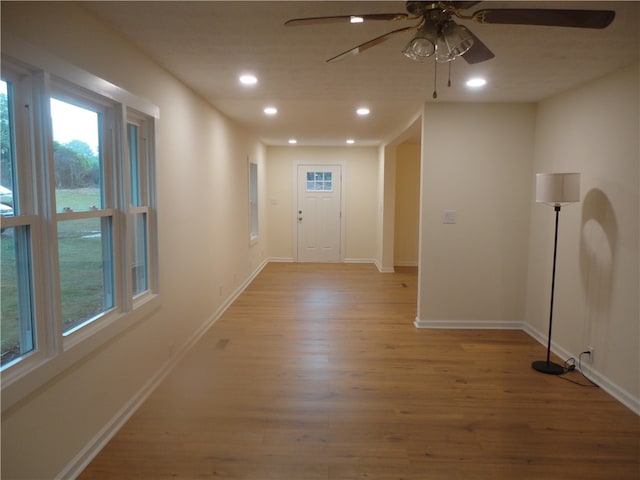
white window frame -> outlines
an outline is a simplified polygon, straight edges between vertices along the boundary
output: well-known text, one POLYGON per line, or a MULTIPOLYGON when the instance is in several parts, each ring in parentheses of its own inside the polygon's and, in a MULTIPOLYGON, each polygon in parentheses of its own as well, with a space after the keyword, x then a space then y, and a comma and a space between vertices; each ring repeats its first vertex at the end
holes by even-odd
MULTIPOLYGON (((122 177, 116 146, 119 142, 118 130, 119 126, 116 112, 121 106, 114 102, 110 101, 63 80, 51 77, 49 88, 42 92, 48 98, 55 98, 99 112, 102 116, 102 145, 103 163, 102 170, 105 205, 93 211, 60 212, 58 204, 55 212, 51 206, 51 212, 57 226, 59 222, 93 218, 98 219, 111 218, 112 255, 113 259, 112 275, 118 279, 122 274, 115 260, 122 254, 117 240, 120 236, 120 224, 117 220, 116 213, 120 205, 117 199, 118 182, 122 177)), ((63 332, 63 341, 62 348, 65 349, 83 339, 95 329, 91 323, 101 320, 109 321, 118 311, 123 299, 120 289, 114 283, 113 288, 113 306, 90 319, 66 331, 62 325, 62 311, 58 309, 59 322, 63 332)), ((58 271, 58 247, 57 236, 54 231, 50 245, 49 257, 53 263, 50 267, 58 271)), ((51 150, 49 157, 49 171, 53 172, 53 155, 51 150)), ((53 282, 53 286, 58 289, 55 298, 60 299, 59 282, 53 282)), ((45 148, 52 148, 52 137, 46 140, 45 148)), ((43 198, 48 209, 50 198, 43 198)), ((50 182, 55 182, 54 173, 49 178, 50 182)), ((53 184, 50 191, 55 192, 55 184, 53 184)))
POLYGON ((28 225, 32 236, 33 302, 36 313, 36 350, 2 368, 2 411, 4 411, 102 345, 160 307, 155 179, 155 129, 159 114, 158 107, 104 80, 24 43, 9 34, 3 41, 2 76, 20 87, 20 95, 15 94, 17 104, 29 105, 26 116, 16 111, 16 159, 20 154, 21 162, 16 161, 21 209, 19 215, 2 218, 3 228, 28 225), (111 215, 113 224, 114 283, 115 307, 94 321, 63 335, 61 318, 57 258, 56 218, 82 218, 95 212, 54 212, 55 185, 53 175, 53 154, 49 99, 63 90, 106 105, 112 130, 113 159, 105 172, 114 179, 106 205, 96 215, 111 215), (146 196, 144 206, 132 207, 129 203, 129 181, 126 127, 130 117, 145 124, 146 147, 145 154, 146 196), (130 235, 131 219, 134 213, 147 214, 148 289, 133 299, 130 268, 132 251, 130 235))
MULTIPOLYGON (((140 182, 139 189, 140 205, 134 205, 131 196, 131 189, 125 189, 124 203, 127 207, 127 227, 129 231, 133 231, 134 216, 140 214, 146 214, 147 239, 146 243, 147 279, 147 286, 146 290, 137 294, 133 290, 133 285, 127 284, 127 301, 132 301, 132 307, 134 308, 146 302, 158 289, 158 260, 157 241, 152 241, 151 234, 157 231, 157 220, 156 211, 152 206, 156 204, 155 189, 155 162, 151 160, 155 158, 155 119, 133 109, 127 109, 125 125, 125 135, 129 124, 135 124, 138 128, 138 162, 144 172, 144 178, 139 178, 140 182)), ((134 248, 132 235, 127 235, 126 241, 127 257, 130 262, 125 268, 128 273, 133 267, 133 254, 134 248)), ((123 174, 123 180, 127 185, 131 185, 131 161, 129 148, 127 148, 125 159, 125 170, 123 174)), ((127 281, 132 277, 125 275, 127 281)))
POLYGON ((256 162, 249 160, 248 163, 248 171, 249 209, 249 240, 251 246, 258 242, 259 234, 259 168, 256 162))
MULTIPOLYGON (((42 80, 20 65, 16 64, 9 69, 2 68, 2 79, 12 83, 14 104, 8 105, 8 109, 13 109, 14 129, 13 135, 15 164, 13 165, 15 179, 32 178, 37 166, 32 161, 32 153, 35 147, 31 134, 33 130, 33 114, 36 107, 33 95, 34 85, 42 80), (24 158, 19 163, 16 158, 24 158)), ((17 188, 14 184, 14 194, 17 194, 17 202, 14 202, 14 216, 1 218, 3 228, 28 228, 30 233, 31 265, 42 264, 44 260, 43 253, 43 247, 46 243, 41 228, 41 223, 35 214, 36 208, 33 191, 37 186, 30 185, 17 188), (19 204, 19 210, 15 207, 19 204)), ((28 368, 43 359, 46 354, 42 347, 48 348, 50 333, 45 329, 37 328, 37 322, 35 317, 32 324, 35 331, 33 338, 34 349, 23 356, 24 368, 28 368)), ((42 307, 36 302, 40 299, 33 293, 38 290, 44 291, 42 280, 29 271, 32 297, 30 300, 33 316, 42 307)), ((6 380, 3 371, 3 385, 6 380)))

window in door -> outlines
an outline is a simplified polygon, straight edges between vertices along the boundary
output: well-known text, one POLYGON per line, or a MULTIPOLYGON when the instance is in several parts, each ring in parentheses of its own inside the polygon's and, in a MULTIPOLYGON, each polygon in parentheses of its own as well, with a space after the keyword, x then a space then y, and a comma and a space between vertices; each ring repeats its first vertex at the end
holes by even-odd
POLYGON ((331 192, 333 189, 333 180, 331 171, 308 171, 307 174, 307 185, 306 190, 309 192, 331 192))

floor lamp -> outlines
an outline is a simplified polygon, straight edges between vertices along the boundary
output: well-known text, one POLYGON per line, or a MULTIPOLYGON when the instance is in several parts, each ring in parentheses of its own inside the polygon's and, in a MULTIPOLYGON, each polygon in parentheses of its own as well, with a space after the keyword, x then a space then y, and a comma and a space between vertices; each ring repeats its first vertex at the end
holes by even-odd
POLYGON ((540 372, 548 374, 557 375, 564 373, 564 367, 550 360, 555 282, 557 250, 558 228, 559 213, 563 204, 578 202, 580 199, 580 173, 538 173, 536 176, 536 203, 545 203, 554 207, 556 216, 555 221, 555 229, 553 263, 550 305, 548 339, 546 360, 534 361, 532 364, 532 368, 540 372))

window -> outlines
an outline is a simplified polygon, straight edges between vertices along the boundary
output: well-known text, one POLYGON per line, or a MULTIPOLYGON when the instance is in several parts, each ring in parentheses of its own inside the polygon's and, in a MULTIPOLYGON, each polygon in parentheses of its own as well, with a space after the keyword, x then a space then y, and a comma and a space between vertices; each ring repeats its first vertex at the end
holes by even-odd
POLYGON ((331 192, 333 189, 332 176, 332 172, 328 171, 329 172, 307 172, 307 183, 306 190, 309 192, 323 192, 321 191, 331 192))
POLYGON ((127 131, 129 166, 130 188, 129 212, 131 221, 130 228, 131 234, 128 239, 130 243, 132 252, 131 269, 132 293, 135 298, 150 290, 150 278, 151 274, 150 265, 151 246, 149 240, 149 227, 151 215, 152 195, 152 171, 150 167, 152 152, 151 145, 152 136, 150 120, 138 112, 131 111, 128 116, 127 131))
POLYGON ((34 313, 32 236, 31 238, 33 219, 25 215, 27 209, 23 208, 18 195, 17 168, 17 157, 25 154, 21 146, 19 151, 16 141, 16 130, 23 117, 21 110, 16 111, 17 100, 21 95, 22 86, 17 75, 7 75, 0 83, 0 126, 1 130, 0 161, 0 195, 2 222, 0 237, 0 310, 1 366, 10 365, 37 348, 37 342, 34 313))
POLYGON ((250 241, 257 241, 259 231, 258 212, 258 165, 251 162, 249 164, 249 191, 250 197, 249 201, 250 211, 250 241))
POLYGON ((36 376, 38 380, 15 390, 22 392, 35 388, 88 352, 124 329, 157 303, 157 239, 155 217, 154 156, 154 129, 157 108, 114 86, 106 90, 104 81, 54 59, 49 63, 58 75, 3 58, 0 91, 1 155, 0 172, 1 233, 0 238, 1 319, 3 394, 17 382, 36 376), (43 369, 55 357, 56 363, 43 369))
POLYGON ((58 250, 58 265, 63 334, 71 333, 86 323, 95 320, 115 306, 114 290, 113 219, 114 210, 106 207, 115 203, 108 195, 110 177, 104 173, 107 164, 112 164, 114 159, 106 157, 101 140, 106 112, 101 106, 90 103, 81 97, 65 99, 51 97, 50 105, 53 140, 53 151, 58 250))

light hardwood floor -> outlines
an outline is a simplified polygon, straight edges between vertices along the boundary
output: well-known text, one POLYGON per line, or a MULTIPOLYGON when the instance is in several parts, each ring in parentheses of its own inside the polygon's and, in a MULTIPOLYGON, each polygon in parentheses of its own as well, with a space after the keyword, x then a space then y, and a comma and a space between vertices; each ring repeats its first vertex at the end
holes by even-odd
MULTIPOLYGON (((82 473, 81 479, 223 478, 261 480, 367 479, 472 480, 476 479, 535 480, 638 480, 640 476, 640 418, 598 388, 581 387, 557 377, 537 373, 530 368, 531 361, 544 358, 545 348, 521 331, 419 330, 412 325, 416 314, 416 271, 408 268, 394 274, 381 274, 371 265, 323 264, 269 264, 82 473)), ((565 376, 580 382, 576 372, 565 376)))

